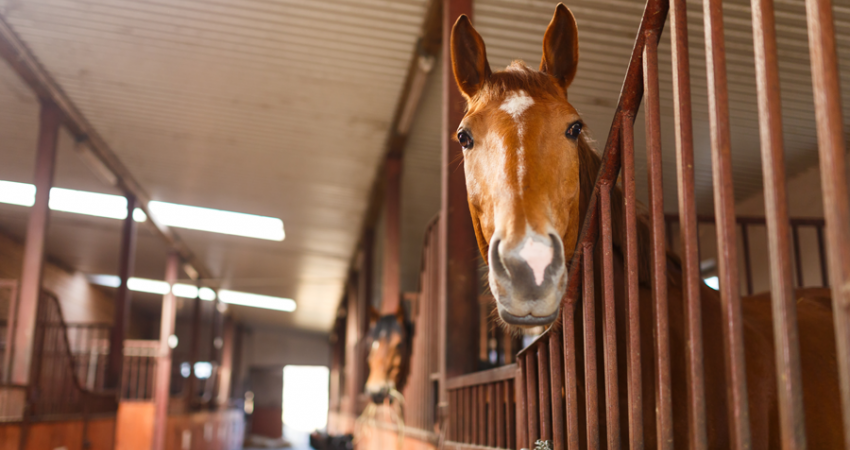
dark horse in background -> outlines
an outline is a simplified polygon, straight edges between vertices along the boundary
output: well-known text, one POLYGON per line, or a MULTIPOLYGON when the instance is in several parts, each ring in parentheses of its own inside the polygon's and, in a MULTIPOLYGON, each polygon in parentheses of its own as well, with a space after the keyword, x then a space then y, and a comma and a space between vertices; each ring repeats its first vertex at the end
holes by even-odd
POLYGON ((373 308, 369 335, 370 349, 368 357, 369 375, 365 386, 366 392, 374 404, 381 404, 388 396, 391 400, 401 400, 401 392, 406 384, 410 369, 410 360, 412 351, 413 329, 412 323, 405 318, 404 308, 400 304, 397 313, 381 316, 373 308))
MULTIPOLYGON (((576 74, 579 52, 577 27, 573 14, 560 3, 545 34, 539 71, 517 60, 501 72, 491 72, 483 40, 465 15, 458 18, 451 35, 452 65, 457 84, 467 101, 467 112, 456 132, 463 154, 469 205, 480 251, 489 266, 489 284, 496 301, 499 317, 507 324, 523 328, 555 323, 567 282, 566 262, 571 258, 601 161, 586 139, 583 120, 568 99, 567 90, 576 74)), ((843 446, 840 402, 830 292, 825 289, 800 289, 796 292, 807 442, 811 448, 837 449, 843 446)), ((780 448, 775 357, 769 293, 742 299, 749 412, 752 448, 780 448)), ((704 343, 705 407, 709 449, 730 447, 730 414, 727 407, 721 300, 717 292, 704 285, 700 290, 704 343)), ((668 255, 668 290, 674 444, 681 448, 689 446, 686 367, 686 340, 681 269, 676 256, 668 255)), ((626 374, 625 285, 623 247, 624 214, 622 193, 616 189, 612 193, 618 372, 626 374)), ((655 400, 655 353, 651 327, 641 333, 641 357, 644 437, 647 448, 656 447, 655 400)), ((638 239, 640 290, 640 321, 645 324, 653 323, 650 280, 649 219, 644 213, 638 217, 638 239)), ((602 280, 597 266, 594 305, 602 312, 602 280)), ((619 377, 620 405, 628 404, 626 377, 619 377)), ((628 422, 621 407, 621 442, 628 442, 628 422)), ((600 417, 606 417, 604 389, 599 390, 600 417)), ((601 342, 601 314, 596 314, 597 342, 601 342)), ((579 370, 578 388, 584 390, 583 373, 579 370)), ((604 386, 603 371, 598 370, 598 386, 604 386)), ((581 323, 577 323, 577 336, 582 336, 581 323)), ((596 360, 603 361, 600 344, 596 360)))

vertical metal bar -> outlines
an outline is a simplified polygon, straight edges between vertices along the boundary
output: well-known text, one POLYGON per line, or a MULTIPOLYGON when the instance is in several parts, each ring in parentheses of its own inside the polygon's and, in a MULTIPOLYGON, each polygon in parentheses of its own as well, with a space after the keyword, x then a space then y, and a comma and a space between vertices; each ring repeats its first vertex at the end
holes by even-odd
POLYGON ((458 431, 457 415, 458 401, 457 390, 452 390, 447 392, 449 401, 447 409, 448 407, 448 439, 452 441, 457 441, 458 431))
POLYGON ((531 351, 526 353, 526 385, 527 392, 526 399, 527 403, 528 431, 527 440, 530 448, 536 440, 540 438, 541 435, 539 423, 538 395, 537 397, 538 385, 537 366, 535 353, 531 351))
POLYGON ((641 382, 640 347, 640 320, 638 274, 636 208, 636 197, 634 155, 634 125, 632 117, 623 116, 621 138, 624 184, 626 251, 627 301, 627 319, 626 323, 627 343, 627 364, 629 416, 629 436, 631 449, 643 449, 642 386, 641 382))
POLYGON ((566 441, 562 440, 566 445, 554 448, 567 448, 571 450, 579 449, 579 434, 578 401, 576 366, 575 325, 574 317, 575 307, 575 299, 571 298, 563 305, 562 318, 562 332, 564 356, 566 422, 567 430, 566 441))
POLYGON ((12 352, 11 383, 26 386, 30 381, 30 373, 33 354, 33 345, 45 254, 46 237, 49 219, 49 194, 52 186, 56 159, 56 145, 63 115, 59 108, 54 103, 44 102, 41 106, 34 179, 36 188, 35 201, 30 210, 24 249, 19 298, 16 310, 17 315, 13 318, 14 342, 7 343, 8 351, 12 352))
POLYGON ((826 261, 826 252, 824 243, 823 230, 823 225, 816 225, 816 230, 818 250, 819 259, 821 275, 822 287, 828 287, 829 285, 828 269, 826 261))
POLYGON ((583 289, 582 306, 583 310, 584 354, 585 393, 587 440, 587 448, 591 450, 599 449, 598 399, 597 376, 596 341, 595 321, 594 264, 593 244, 587 243, 582 246, 583 278, 583 289))
POLYGON ((541 338, 537 343, 538 385, 538 391, 540 415, 539 414, 540 424, 540 438, 544 440, 552 440, 552 429, 551 396, 549 374, 549 359, 547 342, 541 338))
POLYGON ((674 111, 677 164, 677 180, 679 211, 679 225, 683 280, 683 292, 685 296, 686 340, 689 344, 686 350, 688 396, 689 448, 696 450, 707 449, 701 312, 699 254, 695 191, 692 119, 690 84, 690 72, 686 0, 674 0, 670 2, 671 17, 671 49, 673 72, 674 111))
MULTIPOLYGON (((155 409, 152 445, 152 450, 166 450, 166 434, 171 372, 172 358, 172 350, 168 342, 170 336, 174 334, 176 310, 176 304, 174 294, 170 291, 163 296, 162 312, 160 323, 160 336, 158 350, 156 372, 156 380, 154 398, 155 409)), ((175 252, 170 252, 168 256, 166 266, 165 280, 171 287, 176 282, 180 263, 179 255, 175 252)))
MULTIPOLYGON (((794 225, 791 227, 792 233, 793 249, 795 269, 798 287, 805 287, 804 280, 800 249, 798 225, 794 225)), ((768 214, 768 235, 770 240, 770 220, 768 214)), ((786 231, 788 227, 787 221, 785 221, 785 227, 786 231)), ((784 240, 787 246, 787 234, 784 240)), ((767 189, 767 184, 765 184, 765 189, 767 189)), ((775 261, 771 257, 771 262, 775 261)), ((784 189, 784 182, 782 186, 784 189)), ((787 207, 786 212, 787 214, 787 207)))
POLYGON ((843 414, 845 448, 850 448, 850 290, 847 285, 850 280, 850 199, 845 169, 845 149, 840 88, 831 0, 806 0, 807 20, 815 108, 817 123, 821 176, 827 236, 828 240, 829 277, 831 281, 843 414))
MULTIPOLYGON (((779 92, 779 66, 776 47, 776 28, 773 11, 773 0, 752 0, 753 18, 753 45, 755 49, 756 75, 759 110, 759 129, 766 215, 768 248, 770 256, 770 292, 773 315, 773 337, 776 354, 776 377, 779 390, 779 426, 784 450, 806 448, 805 418, 803 412, 803 388, 800 364, 800 346, 797 334, 797 305, 791 273, 791 251, 789 243, 788 201, 785 190, 785 156, 782 143, 782 108, 779 92)), ((740 382, 733 384, 742 391, 733 393, 736 403, 743 409, 747 404, 744 358, 743 326, 740 319, 728 316, 729 320, 736 319, 738 323, 733 325, 729 343, 736 352, 740 382)), ((729 296, 731 311, 740 314, 740 298, 736 298, 738 287, 737 283, 727 292, 720 278, 721 293, 729 296)), ((730 197, 726 211, 733 215, 734 200, 731 196, 731 155, 727 154, 730 197)), ((730 280, 738 281, 734 264, 731 268, 730 280)), ((748 417, 743 415, 735 418, 749 425, 748 417)), ((798 266, 799 280, 802 286, 802 267, 798 266)), ((719 267, 723 270, 723 259, 719 267)), ((749 431, 742 429, 735 432, 749 431)))
POLYGON ((651 222, 651 282, 654 310, 656 365, 656 400, 656 434, 659 449, 673 449, 672 397, 671 388, 668 311, 667 296, 667 258, 665 248, 665 228, 664 213, 660 110, 657 41, 648 31, 643 59, 644 67, 646 139, 648 174, 649 209, 651 222))
POLYGON ((741 224, 741 231, 745 271, 747 291, 748 295, 753 295, 752 267, 750 253, 750 249, 748 235, 748 227, 747 223, 743 222, 741 224))
POLYGON ((477 434, 477 443, 480 445, 485 445, 486 441, 487 422, 486 409, 486 395, 487 395, 484 384, 476 386, 478 398, 478 403, 477 407, 478 411, 477 434))
POLYGON ((603 268, 603 339, 605 382, 607 445, 607 449, 620 449, 620 443, 619 405, 616 332, 616 309, 614 293, 614 280, 613 249, 610 193, 611 185, 601 185, 600 190, 600 221, 602 240, 603 268))
POLYGON ((472 386, 467 389, 470 391, 470 408, 471 414, 470 427, 471 425, 470 434, 470 443, 478 444, 479 421, 478 394, 478 386, 472 386))
POLYGON ((488 432, 486 445, 492 447, 496 445, 497 437, 496 439, 497 429, 496 419, 497 411, 501 405, 497 400, 497 391, 500 386, 497 386, 497 383, 491 383, 486 386, 487 390, 488 403, 487 410, 487 430, 488 432))
MULTIPOLYGON (((516 397, 516 447, 529 446, 529 426, 528 407, 526 389, 526 375, 527 369, 526 362, 526 358, 518 355, 517 360, 518 371, 517 371, 514 386, 514 393, 516 397)), ((507 443, 510 444, 510 438, 507 443)))
POLYGON ((110 345, 106 378, 106 387, 112 389, 118 388, 118 384, 121 376, 123 360, 123 343, 129 326, 131 294, 127 285, 129 279, 132 275, 134 270, 136 237, 136 222, 133 217, 133 213, 137 205, 136 197, 132 195, 127 195, 127 216, 124 220, 122 231, 121 249, 119 258, 119 276, 120 282, 116 295, 113 325, 110 332, 110 345))
MULTIPOLYGON (((562 341, 562 333, 550 332, 548 350, 549 348, 550 390, 547 394, 551 397, 552 419, 552 439, 554 448, 564 448, 565 440, 564 402, 561 393, 564 388, 564 376, 561 353, 562 341)), ((575 345, 575 335, 569 337, 573 350, 575 345)), ((575 364, 573 364, 573 370, 570 376, 575 380, 575 364)))
POLYGON ((497 383, 495 383, 495 424, 490 434, 495 434, 495 441, 488 444, 500 448, 506 448, 505 437, 510 432, 510 428, 506 422, 505 417, 507 410, 506 405, 506 401, 508 385, 508 381, 497 383))

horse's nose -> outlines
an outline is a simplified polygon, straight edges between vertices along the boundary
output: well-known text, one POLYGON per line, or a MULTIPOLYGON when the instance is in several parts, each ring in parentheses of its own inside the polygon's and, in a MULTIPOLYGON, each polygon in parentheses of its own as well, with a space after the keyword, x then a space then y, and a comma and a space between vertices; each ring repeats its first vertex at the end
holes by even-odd
POLYGON ((538 299, 548 291, 556 280, 552 279, 554 274, 559 273, 564 263, 563 258, 563 246, 559 237, 555 234, 543 235, 535 233, 529 233, 521 239, 517 245, 511 246, 505 245, 504 241, 498 241, 491 251, 495 250, 496 254, 490 254, 491 265, 499 278, 509 280, 513 292, 523 298, 531 300, 538 299))

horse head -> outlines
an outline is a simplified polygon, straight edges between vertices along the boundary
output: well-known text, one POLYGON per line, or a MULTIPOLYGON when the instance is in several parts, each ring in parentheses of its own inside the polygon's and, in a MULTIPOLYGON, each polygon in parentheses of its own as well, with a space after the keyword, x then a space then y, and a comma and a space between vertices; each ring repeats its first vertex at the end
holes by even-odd
POLYGON ((570 257, 576 242, 580 223, 580 149, 587 144, 581 134, 583 122, 567 97, 567 89, 575 76, 578 57, 578 35, 574 16, 564 4, 559 4, 544 35, 542 60, 537 71, 516 60, 503 71, 491 73, 483 40, 464 15, 454 25, 451 37, 452 64, 456 82, 467 102, 467 111, 457 130, 457 138, 462 147, 469 206, 480 252, 489 265, 489 286, 496 300, 499 317, 510 326, 529 327, 552 324, 557 318, 560 302, 567 285, 566 261, 570 257))
POLYGON ((379 316, 377 312, 373 310, 369 338, 371 345, 368 357, 369 375, 365 386, 366 392, 375 404, 381 404, 385 398, 403 389, 409 369, 409 362, 412 336, 410 323, 406 321, 403 308, 399 307, 398 313, 383 316, 379 316))

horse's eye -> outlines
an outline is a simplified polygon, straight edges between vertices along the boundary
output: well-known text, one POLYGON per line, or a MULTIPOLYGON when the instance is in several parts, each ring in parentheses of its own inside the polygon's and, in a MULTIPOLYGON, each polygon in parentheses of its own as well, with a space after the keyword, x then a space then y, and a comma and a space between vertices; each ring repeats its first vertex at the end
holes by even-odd
POLYGON ((457 135, 458 140, 462 147, 467 150, 472 148, 474 144, 472 137, 465 131, 459 131, 457 135))
POLYGON ((577 139, 582 129, 582 123, 577 121, 571 124, 566 131, 565 136, 573 140, 577 139))

